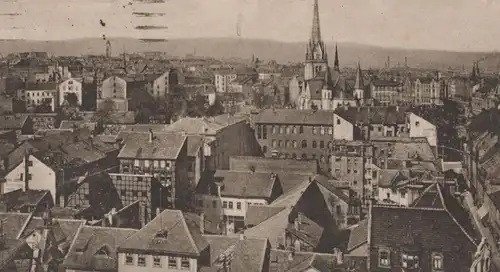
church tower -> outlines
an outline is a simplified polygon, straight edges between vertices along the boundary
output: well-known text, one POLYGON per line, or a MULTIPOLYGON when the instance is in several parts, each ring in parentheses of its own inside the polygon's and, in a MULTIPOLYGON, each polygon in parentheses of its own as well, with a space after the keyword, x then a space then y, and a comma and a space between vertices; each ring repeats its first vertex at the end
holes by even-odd
POLYGON ((304 75, 306 80, 312 79, 319 75, 323 73, 328 73, 328 62, 326 50, 325 45, 321 38, 320 26, 319 13, 318 0, 314 0, 314 6, 312 27, 311 36, 307 47, 305 65, 305 71, 304 75))
POLYGON ((359 61, 358 64, 356 72, 356 77, 355 82, 353 95, 356 100, 361 101, 364 99, 365 99, 364 94, 364 84, 362 72, 361 67, 359 61))

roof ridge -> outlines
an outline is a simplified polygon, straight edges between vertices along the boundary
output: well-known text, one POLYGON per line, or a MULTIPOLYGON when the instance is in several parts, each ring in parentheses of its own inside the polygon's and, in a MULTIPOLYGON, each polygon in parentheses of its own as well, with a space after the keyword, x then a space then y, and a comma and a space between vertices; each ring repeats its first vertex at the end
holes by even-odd
POLYGON ((132 231, 130 230, 136 231, 140 231, 137 229, 131 228, 113 227, 106 227, 95 225, 83 225, 83 227, 93 229, 101 229, 118 230, 123 230, 132 231))
POLYGON ((374 208, 387 208, 400 209, 419 210, 438 211, 447 211, 443 208, 439 208, 425 207, 409 207, 396 205, 392 205, 380 204, 378 203, 373 205, 374 208))
POLYGON ((192 236, 191 231, 188 226, 185 219, 183 212, 179 210, 175 210, 179 215, 180 213, 181 220, 185 229, 186 229, 188 234, 188 238, 192 244, 196 251, 196 253, 200 254, 201 250, 200 250, 195 242, 193 237, 192 236))

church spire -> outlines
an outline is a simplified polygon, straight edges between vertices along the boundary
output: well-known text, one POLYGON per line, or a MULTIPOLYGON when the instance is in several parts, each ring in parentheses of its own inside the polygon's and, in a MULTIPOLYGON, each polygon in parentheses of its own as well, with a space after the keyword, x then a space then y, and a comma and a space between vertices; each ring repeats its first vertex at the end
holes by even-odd
POLYGON ((336 43, 335 48, 335 53, 334 68, 335 71, 340 71, 339 62, 338 51, 338 47, 336 43))
POLYGON ((313 22, 312 26, 311 41, 314 43, 320 42, 321 41, 320 22, 319 17, 319 13, 318 0, 314 0, 313 22))
POLYGON ((363 79, 362 72, 360 65, 360 63, 358 60, 358 64, 356 72, 356 78, 354 87, 355 91, 357 89, 363 89, 364 85, 363 79))

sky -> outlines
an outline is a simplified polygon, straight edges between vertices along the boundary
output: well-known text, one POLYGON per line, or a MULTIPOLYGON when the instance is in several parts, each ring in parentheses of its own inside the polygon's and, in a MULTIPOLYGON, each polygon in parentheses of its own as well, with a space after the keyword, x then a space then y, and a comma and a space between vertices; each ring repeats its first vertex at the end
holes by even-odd
MULTIPOLYGON (((164 3, 154 4, 143 4, 126 0, 0 0, 0 39, 58 40, 91 37, 114 37, 159 38, 167 39, 209 37, 237 37, 267 39, 291 42, 305 41, 309 38, 312 21, 312 8, 313 0, 168 0, 164 3), (166 15, 152 18, 137 18, 132 12, 158 12, 166 15), (134 29, 138 25, 168 26, 166 29, 142 31, 134 29), (8 13, 19 13, 15 17, 8 13), (100 25, 101 18, 106 26, 100 25)), ((500 26, 497 21, 500 16, 500 0, 319 0, 321 28, 322 35, 325 42, 350 42, 391 47, 430 49, 442 49, 456 51, 492 51, 500 49, 500 26)))

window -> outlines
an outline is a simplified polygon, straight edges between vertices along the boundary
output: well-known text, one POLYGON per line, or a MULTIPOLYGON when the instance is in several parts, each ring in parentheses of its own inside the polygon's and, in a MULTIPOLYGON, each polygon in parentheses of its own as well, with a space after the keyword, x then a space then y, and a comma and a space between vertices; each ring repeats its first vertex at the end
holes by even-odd
POLYGON ((173 269, 171 268, 176 269, 178 268, 177 262, 177 258, 175 257, 168 256, 168 268, 173 269))
POLYGON ((236 208, 239 210, 241 210, 241 202, 237 202, 236 208))
POLYGON ((328 133, 329 135, 333 135, 333 127, 329 127, 328 129, 328 133))
POLYGON ((339 125, 341 124, 341 121, 338 117, 336 122, 338 126, 339 125))
POLYGON ((299 129, 299 134, 300 134, 304 133, 304 129, 303 126, 300 126, 299 129))
POLYGON ((432 270, 435 270, 440 271, 438 270, 443 270, 443 255, 439 253, 432 253, 432 270))
POLYGON ((162 266, 161 260, 161 256, 153 256, 153 267, 161 268, 162 266))
POLYGON ((231 200, 229 203, 229 209, 233 209, 233 203, 231 200))
POLYGON ((262 135, 263 133, 262 137, 263 139, 267 139, 267 126, 265 125, 263 125, 262 130, 262 135))
POLYGON ((200 207, 203 207, 203 201, 204 200, 200 199, 197 201, 198 205, 196 206, 200 207))
POLYGON ((143 255, 138 255, 138 259, 137 264, 139 266, 144 266, 145 268, 146 264, 146 257, 143 255))
POLYGON ((286 126, 286 134, 291 134, 291 126, 286 126))
POLYGON ((217 208, 217 201, 216 200, 212 200, 212 206, 213 208, 217 208))
POLYGON ((317 148, 317 142, 316 141, 312 141, 312 148, 317 148))
POLYGON ((277 132, 277 126, 272 126, 272 134, 276 134, 277 132))
POLYGON ((32 167, 33 165, 33 161, 29 160, 28 163, 28 167, 32 167))
POLYGON ((277 141, 276 140, 272 140, 271 144, 273 148, 276 148, 277 146, 277 141))
POLYGON ((293 126, 293 132, 294 134, 298 134, 298 127, 297 126, 293 126))
POLYGON ((419 257, 415 255, 403 253, 402 256, 402 266, 403 268, 414 269, 419 268, 419 257))
POLYGON ((190 263, 189 258, 183 257, 181 259, 181 269, 185 270, 189 270, 190 268, 190 263))
POLYGON ((320 141, 320 148, 324 148, 325 146, 325 145, 324 141, 320 141))
POLYGON ((317 128, 313 126, 312 129, 312 133, 313 135, 317 134, 317 128))
POLYGON ((285 140, 285 147, 290 148, 291 147, 291 143, 290 145, 291 142, 289 140, 285 140))
POLYGON ((262 138, 262 127, 261 125, 257 125, 257 138, 260 139, 262 138))
POLYGON ((303 140, 301 144, 302 148, 307 148, 307 141, 305 140, 303 140))
POLYGON ((379 253, 379 266, 384 267, 389 267, 390 265, 390 252, 387 250, 380 250, 379 253))
POLYGON ((284 134, 285 132, 285 127, 284 126, 280 126, 279 128, 279 132, 280 134, 284 134))
POLYGON ((336 212, 337 214, 341 214, 342 213, 341 206, 340 205, 336 205, 336 212))
POLYGON ((278 145, 279 147, 283 147, 283 141, 282 140, 278 140, 278 145))
POLYGON ((23 181, 24 179, 24 175, 22 172, 20 175, 20 180, 23 181))
POLYGON ((223 201, 223 208, 227 208, 227 201, 223 201))
POLYGON ((126 253, 125 262, 126 265, 133 265, 134 261, 134 258, 132 254, 130 253, 126 253))
POLYGON ((263 146, 263 150, 262 148, 263 152, 263 153, 267 153, 267 146, 263 146))
POLYGON ((420 123, 418 122, 420 121, 416 121, 415 123, 416 124, 414 125, 418 127, 420 123))

